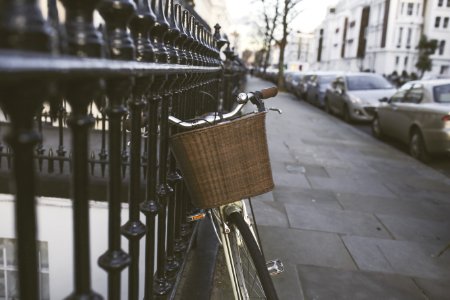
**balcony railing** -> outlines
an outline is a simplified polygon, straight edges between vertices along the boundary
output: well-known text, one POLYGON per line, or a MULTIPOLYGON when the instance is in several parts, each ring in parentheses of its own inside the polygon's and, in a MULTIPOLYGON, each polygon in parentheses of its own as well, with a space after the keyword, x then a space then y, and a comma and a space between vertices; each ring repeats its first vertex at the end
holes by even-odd
MULTIPOLYGON (((37 240, 41 222, 37 217, 37 200, 40 178, 49 173, 65 174, 70 177, 70 192, 73 228, 69 236, 73 236, 73 257, 65 258, 73 264, 73 285, 67 299, 120 299, 126 285, 127 299, 149 299, 170 294, 184 257, 193 225, 186 223, 186 216, 192 208, 176 163, 168 148, 168 137, 179 130, 168 125, 168 114, 184 119, 194 118, 206 112, 231 109, 231 99, 243 83, 242 69, 216 25, 214 34, 185 1, 166 0, 61 0, 63 11, 58 11, 55 0, 48 0, 48 18, 44 18, 37 0, 3 0, 0 8, 0 104, 5 116, 0 131, 6 135, 6 145, 0 144, 0 169, 11 169, 11 180, 15 196, 13 203, 18 287, 16 296, 24 300, 44 299, 42 288, 42 270, 41 248, 52 246, 37 240), (101 296, 92 280, 91 250, 92 230, 90 200, 103 200, 91 198, 90 189, 93 177, 104 177, 107 182, 108 243, 97 263, 107 274, 107 293, 101 296), (122 203, 128 203, 128 219, 121 220, 122 203), (58 143, 51 149, 45 142, 47 133, 58 143), (128 249, 123 250, 121 236, 128 238, 128 249), (124 285, 121 274, 126 268, 129 280, 124 285), (222 60, 219 51, 225 46, 226 61, 222 60), (129 192, 123 196, 124 183, 129 192), (101 16, 97 25, 96 12, 101 16)), ((52 267, 51 254, 46 265, 52 267)), ((50 286, 58 286, 57 278, 50 286)), ((64 257, 65 253, 55 253, 64 257)))

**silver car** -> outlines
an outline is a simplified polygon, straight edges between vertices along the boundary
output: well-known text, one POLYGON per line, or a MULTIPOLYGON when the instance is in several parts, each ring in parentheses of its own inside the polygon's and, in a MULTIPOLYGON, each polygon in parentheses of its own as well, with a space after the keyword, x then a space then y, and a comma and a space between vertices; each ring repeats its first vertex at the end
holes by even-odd
POLYGON ((381 75, 370 73, 346 73, 348 74, 338 76, 327 90, 325 94, 325 111, 341 115, 346 122, 359 121, 371 121, 376 107, 379 105, 379 99, 386 97, 391 97, 396 91, 392 84, 381 75))
POLYGON ((416 81, 410 85, 410 89, 401 89, 389 99, 382 99, 381 104, 377 109, 372 124, 372 131, 375 136, 379 138, 384 136, 388 136, 407 144, 411 155, 416 158, 423 161, 430 160, 430 154, 450 152, 450 79, 416 81))

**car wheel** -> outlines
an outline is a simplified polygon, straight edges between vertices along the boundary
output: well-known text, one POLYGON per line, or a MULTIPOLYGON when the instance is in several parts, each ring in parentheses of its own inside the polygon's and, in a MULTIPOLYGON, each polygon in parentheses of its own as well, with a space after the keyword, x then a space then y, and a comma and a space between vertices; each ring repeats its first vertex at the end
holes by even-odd
POLYGON ((418 130, 414 130, 411 136, 409 146, 409 151, 412 157, 419 160, 423 162, 427 162, 430 161, 430 156, 427 151, 421 134, 418 130))
POLYGON ((343 108, 342 117, 345 122, 350 123, 352 122, 351 116, 350 115, 349 110, 347 105, 346 104, 343 108))
POLYGON ((382 131, 381 132, 380 122, 378 117, 375 113, 374 118, 371 124, 371 129, 373 136, 374 136, 379 139, 381 139, 384 137, 382 131))

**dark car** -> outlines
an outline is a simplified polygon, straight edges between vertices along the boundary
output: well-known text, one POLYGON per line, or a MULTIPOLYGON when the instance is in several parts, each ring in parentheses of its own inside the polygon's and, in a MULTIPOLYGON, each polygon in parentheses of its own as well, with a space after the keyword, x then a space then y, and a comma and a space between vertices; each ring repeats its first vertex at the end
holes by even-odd
POLYGON ((289 71, 285 73, 285 84, 286 90, 290 92, 294 92, 295 86, 297 86, 300 79, 301 79, 302 73, 299 71, 289 71))
POLYGON ((346 122, 356 121, 371 121, 374 116, 375 109, 379 104, 379 99, 386 97, 391 97, 396 91, 393 85, 382 76, 378 74, 368 73, 347 73, 338 76, 327 90, 325 96, 325 110, 330 113, 335 113, 341 115, 346 122))
POLYGON ((300 99, 305 100, 306 100, 308 87, 310 78, 315 74, 313 73, 303 73, 300 77, 298 82, 297 83, 294 87, 294 92, 300 99))
POLYGON ((321 108, 325 107, 325 102, 324 100, 325 96, 325 92, 332 82, 339 75, 343 72, 318 72, 310 77, 309 83, 307 87, 306 98, 307 101, 321 108))

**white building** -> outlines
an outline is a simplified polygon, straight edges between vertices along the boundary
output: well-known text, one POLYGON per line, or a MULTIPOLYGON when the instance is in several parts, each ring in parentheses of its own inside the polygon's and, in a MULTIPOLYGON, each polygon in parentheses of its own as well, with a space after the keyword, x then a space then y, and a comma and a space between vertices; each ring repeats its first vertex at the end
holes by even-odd
POLYGON ((395 71, 400 74, 402 71, 419 73, 415 66, 418 58, 417 46, 421 35, 425 34, 430 39, 437 39, 440 46, 434 55, 432 55, 433 67, 431 74, 449 74, 450 54, 448 47, 450 32, 449 20, 450 16, 450 0, 341 0, 335 7, 330 9, 325 20, 315 33, 314 48, 318 53, 311 65, 316 69, 332 69, 353 71, 370 70, 378 73, 389 74, 395 71))
POLYGON ((218 23, 221 25, 223 32, 229 32, 230 24, 227 6, 226 1, 214 0, 193 0, 195 10, 206 22, 214 31, 214 26, 218 23))
POLYGON ((425 15, 426 21, 423 28, 425 34, 431 39, 436 39, 438 42, 438 48, 434 55, 431 56, 433 63, 433 67, 430 73, 435 74, 445 74, 450 75, 450 24, 450 0, 432 0, 424 2, 429 2, 425 8, 425 15))
MULTIPOLYGON (((285 59, 284 57, 285 65, 287 70, 298 70, 307 71, 309 68, 309 64, 314 58, 314 54, 315 50, 313 46, 314 44, 314 33, 305 33, 298 31, 292 33, 288 36, 287 43, 285 50, 285 59)), ((274 45, 271 50, 271 60, 272 64, 277 66, 279 59, 279 47, 276 45, 274 45)))

